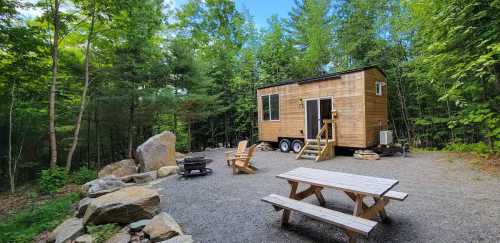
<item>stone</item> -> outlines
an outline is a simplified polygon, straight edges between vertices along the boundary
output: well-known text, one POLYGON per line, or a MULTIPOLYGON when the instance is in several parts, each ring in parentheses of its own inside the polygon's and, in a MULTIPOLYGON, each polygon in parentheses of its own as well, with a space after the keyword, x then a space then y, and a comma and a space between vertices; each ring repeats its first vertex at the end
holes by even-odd
POLYGON ((267 142, 263 142, 259 143, 256 147, 256 149, 259 151, 272 151, 276 150, 272 147, 272 145, 267 142))
POLYGON ((87 234, 83 234, 85 235, 82 235, 75 239, 75 243, 93 243, 93 239, 91 235, 87 234))
POLYGON ((187 156, 185 154, 178 152, 177 151, 175 156, 176 160, 181 160, 185 158, 187 156))
POLYGON ((156 190, 140 186, 130 186, 102 196, 90 203, 83 218, 84 224, 96 224, 94 225, 109 223, 129 224, 142 219, 150 219, 160 211, 159 207, 160 199, 158 191, 156 190))
POLYGON ((135 183, 144 183, 152 181, 157 179, 157 171, 149 171, 151 172, 147 172, 138 174, 131 175, 135 183))
POLYGON ((105 243, 128 243, 130 241, 131 237, 128 233, 123 232, 119 232, 115 234, 112 237, 105 241, 105 243))
POLYGON ((113 175, 109 175, 111 176, 102 177, 86 183, 82 186, 83 188, 86 192, 88 197, 95 198, 120 189, 124 187, 125 183, 120 180, 120 179, 113 175))
POLYGON ((136 151, 137 158, 140 166, 141 172, 145 172, 154 171, 164 166, 172 165, 176 165, 176 158, 175 143, 176 139, 175 135, 171 132, 165 131, 150 138, 145 142, 138 147, 136 151))
POLYGON ((120 180, 122 180, 122 182, 126 183, 133 182, 133 176, 134 174, 130 175, 120 177, 120 180))
POLYGON ((134 222, 130 224, 129 223, 129 227, 130 231, 135 232, 142 230, 145 226, 149 224, 152 221, 149 219, 144 219, 142 220, 141 220, 134 222))
POLYGON ((61 224, 54 229, 49 235, 47 241, 50 242, 61 243, 65 242, 69 242, 76 239, 77 237, 81 236, 84 232, 84 227, 82 223, 82 220, 78 218, 70 218, 66 220, 61 224))
POLYGON ((77 208, 75 217, 81 218, 83 217, 88 206, 95 198, 86 197, 79 201, 77 208))
POLYGON ((176 174, 177 170, 178 170, 178 166, 166 166, 159 168, 157 172, 157 176, 160 178, 175 174, 176 174))
POLYGON ((353 156, 355 159, 366 160, 376 160, 380 159, 380 156, 376 153, 370 150, 356 150, 353 156))
POLYGON ((137 168, 135 160, 131 159, 126 159, 120 161, 109 164, 104 167, 99 171, 98 176, 100 178, 105 176, 114 175, 118 177, 122 177, 128 175, 138 173, 137 168))
POLYGON ((144 227, 143 232, 149 235, 149 239, 153 242, 158 242, 162 241, 167 240, 175 236, 182 234, 181 228, 177 222, 168 214, 163 212, 154 217, 149 224, 144 227))
POLYGON ((161 241, 160 243, 192 243, 194 242, 191 235, 178 235, 180 236, 176 236, 170 239, 165 241, 161 241))

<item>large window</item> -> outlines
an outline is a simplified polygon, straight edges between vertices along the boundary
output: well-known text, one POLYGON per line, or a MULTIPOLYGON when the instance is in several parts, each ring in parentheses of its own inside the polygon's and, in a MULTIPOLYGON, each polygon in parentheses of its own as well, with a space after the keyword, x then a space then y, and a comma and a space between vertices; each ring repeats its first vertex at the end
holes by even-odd
POLYGON ((278 94, 274 94, 272 95, 265 95, 261 97, 262 101, 262 112, 263 110, 262 119, 265 120, 279 120, 279 96, 278 94))

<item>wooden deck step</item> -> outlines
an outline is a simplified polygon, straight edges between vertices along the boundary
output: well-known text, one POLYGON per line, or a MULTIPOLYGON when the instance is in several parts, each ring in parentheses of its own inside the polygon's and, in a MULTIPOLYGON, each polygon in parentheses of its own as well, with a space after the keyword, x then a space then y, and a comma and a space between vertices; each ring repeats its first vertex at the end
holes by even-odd
POLYGON ((391 199, 400 201, 404 201, 408 196, 408 194, 403 192, 393 191, 388 191, 388 192, 383 195, 383 196, 388 198, 391 199))
POLYGON ((311 150, 307 149, 303 151, 305 152, 303 153, 315 154, 319 154, 319 150, 311 150))
POLYGON ((329 223, 353 232, 367 236, 374 228, 377 224, 377 222, 343 213, 308 203, 302 202, 275 194, 271 194, 261 199, 263 201, 271 204, 274 206, 298 212, 314 219, 324 222, 329 223))
POLYGON ((310 155, 304 154, 300 157, 306 159, 310 159, 315 160, 317 156, 313 155, 310 155))
POLYGON ((306 148, 306 149, 311 150, 320 150, 325 146, 310 145, 309 144, 306 148))

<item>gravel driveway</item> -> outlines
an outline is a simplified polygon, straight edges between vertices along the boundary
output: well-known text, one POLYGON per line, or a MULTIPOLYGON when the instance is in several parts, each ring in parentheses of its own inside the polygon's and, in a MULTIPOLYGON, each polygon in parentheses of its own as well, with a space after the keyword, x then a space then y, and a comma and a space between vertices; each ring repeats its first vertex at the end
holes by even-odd
MULTIPOLYGON (((292 213, 289 227, 282 228, 280 224, 281 212, 277 212, 268 204, 261 202, 260 198, 272 193, 288 196, 289 188, 287 181, 276 178, 276 175, 301 166, 373 176, 399 179, 399 183, 394 190, 410 193, 404 202, 393 201, 386 206, 386 211, 392 220, 391 224, 379 224, 368 238, 363 238, 358 242, 500 242, 500 178, 486 175, 473 169, 465 162, 450 161, 443 153, 425 153, 411 154, 409 158, 395 157, 387 157, 377 161, 360 161, 347 156, 339 156, 332 160, 317 163, 309 160, 295 160, 295 155, 278 152, 257 152, 253 163, 260 169, 256 175, 233 175, 231 169, 226 166, 223 150, 196 153, 215 160, 207 166, 214 170, 213 174, 203 177, 183 179, 173 175, 155 186, 160 190, 162 209, 172 215, 182 226, 187 234, 191 234, 196 242, 342 242, 346 240, 345 234, 336 227, 292 213)), ((347 196, 337 191, 324 189, 323 193, 327 202, 327 207, 347 210, 351 210, 352 204, 347 196)), ((313 196, 304 200, 317 204, 313 196)))

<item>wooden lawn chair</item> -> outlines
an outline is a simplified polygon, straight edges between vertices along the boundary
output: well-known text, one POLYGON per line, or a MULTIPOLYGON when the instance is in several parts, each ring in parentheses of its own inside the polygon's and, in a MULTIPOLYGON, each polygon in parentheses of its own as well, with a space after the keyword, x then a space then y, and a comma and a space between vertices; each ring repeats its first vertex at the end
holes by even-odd
POLYGON ((243 140, 238 143, 237 151, 231 151, 225 152, 225 157, 227 162, 227 166, 232 166, 230 165, 235 162, 233 161, 238 157, 243 155, 246 154, 246 149, 248 142, 247 140, 243 140))
POLYGON ((233 173, 235 174, 239 172, 240 171, 244 172, 248 174, 254 174, 257 169, 257 168, 250 163, 251 158, 252 159, 254 151, 255 151, 257 144, 253 144, 255 145, 250 146, 246 154, 246 155, 239 156, 239 157, 234 160, 233 165, 233 173))

